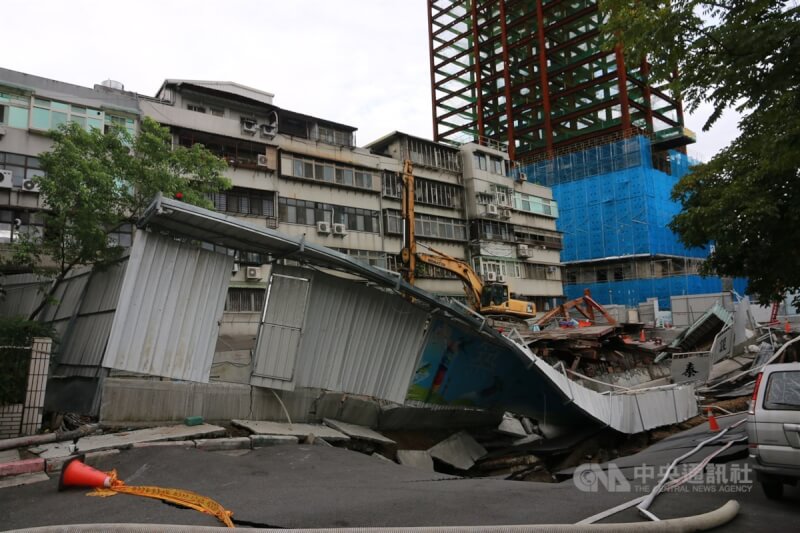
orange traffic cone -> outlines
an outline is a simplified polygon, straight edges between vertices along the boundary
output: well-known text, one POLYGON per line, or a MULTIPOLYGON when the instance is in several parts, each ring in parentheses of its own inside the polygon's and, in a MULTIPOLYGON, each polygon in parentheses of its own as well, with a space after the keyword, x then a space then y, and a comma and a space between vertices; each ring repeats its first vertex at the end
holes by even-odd
POLYGON ((709 430, 712 432, 717 432, 721 430, 717 422, 713 413, 712 407, 707 407, 707 411, 709 426, 709 430))
POLYGON ((643 328, 640 332, 639 341, 642 343, 646 342, 646 339, 644 330, 643 328))
POLYGON ((70 486, 93 487, 93 488, 106 487, 110 487, 112 483, 112 477, 82 462, 83 456, 79 456, 70 460, 63 466, 59 482, 58 490, 61 491, 70 486))
POLYGON ((791 333, 791 330, 792 332, 790 321, 789 323, 788 318, 785 323, 784 328, 785 333, 791 333))

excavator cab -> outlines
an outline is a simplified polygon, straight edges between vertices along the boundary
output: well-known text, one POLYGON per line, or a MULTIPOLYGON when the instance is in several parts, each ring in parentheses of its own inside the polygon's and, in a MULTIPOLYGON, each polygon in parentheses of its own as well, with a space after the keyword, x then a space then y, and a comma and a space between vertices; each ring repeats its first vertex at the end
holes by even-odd
POLYGON ((485 307, 501 305, 509 300, 509 293, 507 285, 500 283, 490 283, 483 286, 483 289, 481 295, 481 307, 485 307))

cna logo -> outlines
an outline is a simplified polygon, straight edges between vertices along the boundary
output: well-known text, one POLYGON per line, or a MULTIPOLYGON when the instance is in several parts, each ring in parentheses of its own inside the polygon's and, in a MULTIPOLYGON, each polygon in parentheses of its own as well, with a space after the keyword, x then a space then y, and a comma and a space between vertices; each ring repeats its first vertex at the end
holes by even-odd
POLYGON ((625 477, 620 469, 615 464, 608 464, 606 470, 599 464, 582 464, 576 468, 573 475, 573 481, 576 487, 583 492, 597 492, 600 486, 604 487, 607 492, 631 492, 631 484, 625 477))

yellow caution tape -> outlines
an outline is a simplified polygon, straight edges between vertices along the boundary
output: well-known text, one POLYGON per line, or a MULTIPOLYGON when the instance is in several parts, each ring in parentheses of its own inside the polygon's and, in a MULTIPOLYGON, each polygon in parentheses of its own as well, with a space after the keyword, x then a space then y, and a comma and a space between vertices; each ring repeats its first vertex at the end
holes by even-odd
POLYGON ((217 501, 188 490, 150 486, 129 486, 117 478, 116 470, 107 473, 112 479, 111 488, 97 488, 92 492, 88 493, 89 496, 107 497, 122 493, 163 500, 178 505, 193 509, 214 516, 230 528, 235 527, 231 519, 233 513, 227 510, 217 501))

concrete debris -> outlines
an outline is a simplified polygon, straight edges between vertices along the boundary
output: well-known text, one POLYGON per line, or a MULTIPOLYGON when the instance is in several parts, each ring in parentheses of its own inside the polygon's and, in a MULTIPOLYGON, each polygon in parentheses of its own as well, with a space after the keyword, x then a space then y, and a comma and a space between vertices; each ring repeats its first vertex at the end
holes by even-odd
POLYGON ((247 437, 236 437, 234 438, 200 439, 196 440, 196 448, 208 451, 227 450, 251 449, 251 440, 247 437))
POLYGON ((358 439, 385 445, 395 445, 396 442, 367 427, 351 424, 337 420, 326 418, 322 421, 328 426, 345 434, 353 439, 358 439))
POLYGON ((380 460, 383 462, 394 464, 398 464, 392 460, 379 453, 376 452, 371 454, 371 457, 375 457, 375 458, 380 460))
POLYGON ((537 429, 535 425, 530 419, 526 417, 522 417, 521 422, 526 433, 530 435, 537 432, 537 429))
POLYGON ((305 440, 305 444, 309 444, 314 445, 328 447, 334 447, 331 443, 324 439, 316 436, 313 434, 309 434, 305 440))
POLYGON ((34 472, 36 473, 31 473, 5 477, 0 479, 0 489, 10 487, 25 485, 50 480, 49 476, 43 472, 34 472))
POLYGON ((317 400, 316 415, 321 418, 329 418, 349 423, 372 428, 378 427, 381 410, 380 404, 375 399, 358 397, 347 394, 329 392, 324 394, 317 400))
POLYGON ((397 458, 400 465, 409 466, 420 469, 433 472, 434 468, 433 460, 428 450, 398 450, 397 454, 397 458))
POLYGON ((173 447, 186 448, 195 447, 196 445, 195 441, 191 440, 185 440, 183 441, 165 441, 147 442, 135 443, 130 447, 135 448, 162 447, 173 447))
POLYGON ((334 429, 323 425, 305 424, 301 423, 291 424, 268 421, 232 420, 233 425, 247 430, 254 434, 283 435, 295 436, 300 438, 304 438, 311 435, 328 440, 332 442, 349 440, 348 436, 334 429))
POLYGON ((515 437, 523 437, 527 436, 529 432, 526 431, 523 425, 519 420, 509 413, 505 413, 502 421, 496 430, 499 433, 515 437))
MULTIPOLYGON (((208 424, 190 426, 180 425, 151 428, 132 431, 85 437, 78 440, 76 451, 80 453, 113 448, 126 448, 138 443, 155 441, 189 439, 199 437, 210 437, 221 436, 225 434, 225 428, 208 424)), ((49 459, 61 457, 67 457, 72 454, 68 443, 53 443, 42 445, 45 450, 38 455, 42 458, 49 459)))
POLYGON ((298 444, 299 438, 295 436, 283 435, 266 435, 254 434, 249 436, 252 448, 257 448, 277 445, 290 444, 298 444))
POLYGON ((431 456, 449 465, 461 470, 468 470, 476 463, 474 462, 487 454, 486 449, 477 442, 474 438, 464 431, 461 431, 451 436, 433 447, 429 451, 431 456))
POLYGON ((510 457, 504 457, 483 461, 476 466, 477 470, 486 471, 499 470, 501 469, 520 466, 532 466, 541 463, 541 459, 534 455, 525 455, 510 457))

